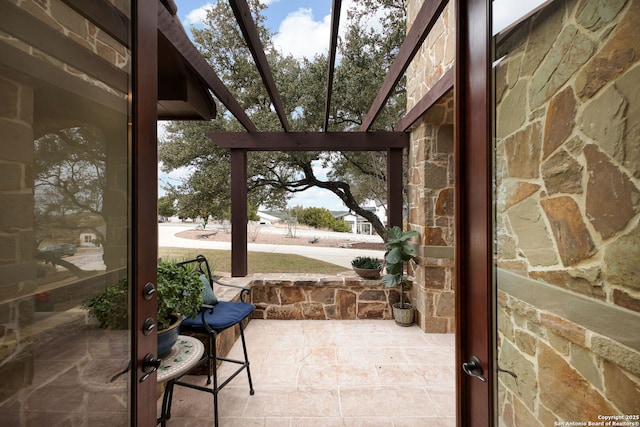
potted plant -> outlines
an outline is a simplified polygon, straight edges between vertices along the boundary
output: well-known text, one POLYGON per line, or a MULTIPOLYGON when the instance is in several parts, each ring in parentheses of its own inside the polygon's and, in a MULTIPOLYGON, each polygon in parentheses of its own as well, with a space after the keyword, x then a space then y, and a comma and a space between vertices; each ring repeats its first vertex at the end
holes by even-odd
POLYGON ((353 269, 356 274, 365 279, 379 279, 382 268, 382 262, 378 259, 373 257, 365 256, 358 256, 352 260, 351 264, 353 269))
POLYGON ((179 265, 173 261, 159 262, 157 269, 157 287, 158 309, 157 321, 158 325, 158 358, 169 352, 171 348, 176 341, 179 333, 179 326, 183 317, 193 317, 197 315, 203 303, 202 292, 204 284, 195 269, 179 265))
MULTIPOLYGON (((197 315, 203 303, 202 292, 204 284, 195 270, 180 266, 176 262, 170 261, 158 263, 157 272, 157 285, 158 313, 157 317, 158 333, 158 356, 160 357, 169 352, 178 336, 179 326, 183 317, 192 317, 197 315)), ((106 288, 89 299, 84 305, 89 311, 92 316, 96 318, 103 329, 126 329, 128 325, 128 287, 126 279, 122 279, 114 285, 106 288)))
POLYGON ((420 236, 416 230, 403 231, 400 227, 396 226, 388 230, 388 239, 385 245, 387 249, 385 255, 386 273, 382 280, 382 284, 389 287, 400 285, 400 302, 393 304, 393 312, 396 323, 402 326, 411 326, 414 321, 414 307, 409 303, 404 303, 404 287, 408 284, 408 278, 405 274, 405 264, 409 262, 418 262, 418 258, 414 254, 414 247, 408 242, 411 238, 420 236))

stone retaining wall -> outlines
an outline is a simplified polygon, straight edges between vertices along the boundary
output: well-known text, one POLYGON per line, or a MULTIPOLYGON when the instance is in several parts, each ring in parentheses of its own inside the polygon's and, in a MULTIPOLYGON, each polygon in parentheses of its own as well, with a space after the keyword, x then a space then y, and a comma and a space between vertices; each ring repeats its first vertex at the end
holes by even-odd
POLYGON ((399 300, 399 293, 393 288, 386 288, 377 280, 365 280, 353 275, 324 276, 320 275, 277 275, 256 275, 251 284, 251 300, 257 307, 253 317, 261 319, 316 319, 320 320, 331 319, 392 319, 391 305, 399 300))

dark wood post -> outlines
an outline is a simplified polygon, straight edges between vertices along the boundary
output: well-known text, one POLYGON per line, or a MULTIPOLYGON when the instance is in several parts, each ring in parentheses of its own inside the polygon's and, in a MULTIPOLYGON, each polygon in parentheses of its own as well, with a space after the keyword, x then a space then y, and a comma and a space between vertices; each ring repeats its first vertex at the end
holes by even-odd
POLYGON ((247 250, 247 234, 248 212, 247 189, 247 151, 244 149, 230 149, 231 161, 231 225, 232 229, 231 252, 231 273, 232 277, 245 277, 248 273, 247 250))
POLYGON ((403 148, 390 148, 387 152, 387 227, 397 226, 402 227, 403 225, 403 148))

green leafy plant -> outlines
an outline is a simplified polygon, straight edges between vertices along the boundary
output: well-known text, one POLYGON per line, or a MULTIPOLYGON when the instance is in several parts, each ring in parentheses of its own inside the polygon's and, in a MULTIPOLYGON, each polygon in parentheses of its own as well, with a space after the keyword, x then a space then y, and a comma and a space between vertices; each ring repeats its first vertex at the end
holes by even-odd
POLYGON ((378 259, 373 257, 365 256, 359 256, 354 258, 351 263, 352 267, 356 268, 365 269, 382 269, 382 262, 378 259))
POLYGON ((89 310, 90 314, 99 322, 101 328, 106 329, 114 329, 119 330, 126 329, 128 325, 128 292, 127 279, 125 278, 120 280, 114 285, 108 287, 93 296, 84 303, 83 307, 89 310))
POLYGON ((158 302, 158 327, 160 330, 165 329, 171 325, 172 321, 172 315, 180 314, 185 317, 193 317, 197 314, 203 303, 201 292, 203 287, 203 283, 200 278, 198 273, 194 268, 183 267, 172 261, 165 261, 158 264, 157 290, 158 302))
POLYGON ((401 284, 400 301, 401 308, 405 306, 404 301, 404 286, 408 284, 408 279, 405 273, 404 267, 406 262, 413 262, 418 263, 418 259, 414 254, 414 247, 408 242, 412 238, 420 235, 416 230, 403 231, 400 227, 396 226, 388 230, 388 238, 385 244, 387 250, 385 254, 386 273, 382 279, 382 284, 389 287, 395 286, 401 284))
MULTIPOLYGON (((181 315, 185 317, 192 317, 197 315, 203 303, 202 294, 203 283, 197 271, 193 268, 179 266, 175 261, 167 261, 157 264, 158 330, 167 329, 173 322, 172 316, 181 315)), ((90 314, 98 320, 101 328, 108 329, 126 329, 128 325, 128 288, 127 279, 122 279, 114 285, 109 286, 86 301, 83 306, 88 309, 90 314)))

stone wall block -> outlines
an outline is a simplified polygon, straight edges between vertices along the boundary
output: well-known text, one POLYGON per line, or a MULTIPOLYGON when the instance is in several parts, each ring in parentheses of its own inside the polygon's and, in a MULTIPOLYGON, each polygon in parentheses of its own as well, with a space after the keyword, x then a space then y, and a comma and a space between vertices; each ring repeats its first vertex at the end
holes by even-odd
POLYGON ((17 191, 22 188, 23 178, 23 169, 22 165, 16 163, 14 164, 3 164, 0 170, 0 191, 17 191))
POLYGON ((302 303, 301 305, 302 309, 302 313, 305 319, 320 320, 325 320, 326 317, 323 304, 317 303, 302 303))
POLYGON ((0 216, 0 228, 9 228, 14 227, 25 228, 29 228, 33 226, 34 199, 32 193, 26 194, 0 194, 0 204, 4 206, 2 216, 0 216))
POLYGON ((443 188, 438 194, 435 205, 435 211, 436 215, 445 216, 454 216, 454 188, 443 188))
POLYGON ((496 137, 503 138, 518 130, 525 123, 526 117, 525 111, 519 106, 526 97, 527 81, 521 79, 515 86, 505 93, 503 100, 498 108, 498 118, 496 128, 496 137))
POLYGON ((536 376, 536 370, 534 364, 528 360, 514 347, 510 341, 503 340, 500 347, 498 357, 499 364, 502 369, 509 370, 517 374, 517 378, 514 378, 509 375, 502 375, 500 379, 506 386, 510 390, 523 401, 528 408, 533 410, 538 390, 538 384, 536 376))
POLYGON ((542 213, 538 204, 533 199, 528 199, 511 208, 507 213, 513 230, 518 239, 520 249, 532 266, 548 266, 555 265, 557 261, 556 253, 548 231, 542 217, 542 213))
POLYGON ((600 391, 604 391, 603 380, 598 364, 594 355, 590 352, 581 346, 575 345, 571 345, 570 358, 570 363, 586 380, 600 391))
POLYGON ((34 153, 33 140, 33 132, 30 126, 17 122, 15 122, 0 118, 0 131, 3 136, 3 150, 0 151, 0 160, 13 161, 28 164, 33 162, 34 153))
POLYGON ((633 297, 630 294, 619 289, 613 289, 613 302, 617 305, 640 313, 640 298, 633 297))
POLYGON ((335 289, 325 288, 315 288, 309 292, 309 298, 311 302, 315 302, 325 304, 335 304, 335 289))
POLYGON ((587 163, 587 170, 589 178, 587 186, 586 209, 586 215, 595 229, 605 240, 626 227, 628 223, 640 210, 640 192, 627 176, 611 163, 607 157, 593 145, 588 145, 583 149, 587 163))
POLYGON ((539 370, 539 383, 545 386, 540 388, 540 401, 562 419, 567 420, 597 420, 598 415, 609 413, 616 413, 615 408, 575 370, 560 356, 549 347, 540 342, 538 362, 539 370))
POLYGON ((537 420, 536 417, 532 411, 518 399, 514 399, 514 427, 546 427, 552 424, 544 424, 537 420))
POLYGON ((638 405, 640 401, 640 378, 624 371, 614 364, 604 360, 603 365, 603 369, 605 381, 606 395, 610 400, 616 404, 621 414, 638 414, 638 405))
POLYGON ((554 97, 549 104, 546 114, 543 149, 543 158, 547 158, 551 154, 571 135, 575 123, 576 107, 576 102, 573 91, 570 86, 554 97))
POLYGON ((613 242, 606 248, 604 257, 605 267, 604 273, 606 281, 619 286, 637 291, 640 290, 640 276, 637 269, 637 261, 640 256, 640 227, 636 227, 629 234, 625 235, 613 242))
POLYGON ((266 313, 267 319, 290 320, 300 320, 304 319, 304 317, 301 308, 298 306, 292 305, 286 306, 274 305, 267 308, 266 313))
POLYGON ((252 303, 257 304, 263 303, 268 304, 279 304, 281 303, 277 289, 279 288, 273 286, 257 286, 254 284, 252 284, 251 289, 251 299, 252 303))
POLYGON ((425 288, 430 289, 445 289, 446 274, 446 270, 441 267, 423 267, 425 281, 424 284, 425 288))
POLYGON ((435 311, 436 316, 443 317, 449 317, 453 318, 455 315, 455 293, 451 292, 444 292, 440 294, 436 304, 435 311))
POLYGON ((544 328, 548 329, 559 336, 579 345, 585 346, 586 340, 586 332, 585 328, 554 314, 546 312, 542 312, 540 315, 540 323, 544 328))
POLYGON ((302 302, 306 301, 305 288, 308 288, 308 286, 300 287, 284 287, 280 288, 280 297, 282 305, 294 304, 292 303, 302 302))
POLYGON ((357 319, 388 319, 391 317, 389 315, 390 311, 385 303, 379 302, 357 302, 357 319))
POLYGON ((618 365, 623 369, 637 376, 640 376, 640 352, 636 351, 619 343, 608 337, 603 336, 599 334, 593 333, 591 340, 591 347, 594 353, 618 365))
POLYGON ((541 153, 542 132, 540 123, 536 122, 508 138, 504 141, 508 173, 510 178, 518 178, 531 179, 538 178, 541 153))
POLYGON ((577 23, 588 29, 595 31, 608 24, 616 17, 622 8, 627 2, 627 0, 611 0, 607 1, 600 1, 596 2, 588 1, 584 1, 580 4, 576 13, 576 19, 577 23))
POLYGON ((541 280, 549 284, 594 298, 601 300, 605 300, 605 293, 600 281, 596 277, 591 280, 576 275, 572 275, 570 271, 546 270, 548 271, 531 271, 529 275, 532 279, 541 280))
MULTIPOLYGON (((575 84, 577 95, 582 99, 592 98, 599 90, 626 70, 639 59, 638 43, 629 43, 629 40, 636 40, 638 28, 640 28, 640 6, 637 1, 632 1, 629 7, 620 21, 613 30, 608 40, 593 57, 578 75, 575 84)), ((594 2, 598 4, 603 2, 594 2)))
POLYGON ((555 198, 542 200, 541 204, 549 221, 553 235, 554 235, 559 254, 565 266, 570 266, 590 257, 595 253, 595 245, 585 224, 578 206, 574 199, 570 197, 557 197, 555 198))
POLYGON ((18 114, 18 103, 19 97, 18 86, 6 79, 0 78, 0 98, 2 101, 0 104, 0 117, 7 118, 16 118, 18 114))
POLYGON ((381 289, 374 289, 370 290, 365 290, 361 293, 359 297, 359 301, 382 301, 386 302, 387 298, 385 290, 381 289))
POLYGON ((577 160, 572 157, 565 150, 560 150, 543 163, 541 169, 542 177, 544 181, 547 192, 551 195, 559 193, 580 194, 583 192, 582 183, 582 173, 583 167, 579 164, 577 160))
POLYGON ((585 134, 594 140, 603 151, 620 162, 623 160, 625 151, 622 145, 626 122, 627 100, 612 86, 607 89, 601 94, 586 105, 578 124, 579 129, 585 134))
POLYGON ((625 129, 624 133, 623 152, 618 154, 616 158, 626 168, 630 171, 634 177, 640 178, 640 144, 636 143, 640 140, 640 85, 637 84, 640 79, 640 66, 636 66, 616 80, 615 84, 617 89, 625 99, 627 104, 625 129))
POLYGON ((532 76, 536 71, 542 62, 543 58, 547 55, 558 38, 563 28, 563 2, 556 2, 543 10, 535 19, 531 33, 526 44, 526 50, 522 67, 521 76, 532 76))
POLYGON ((425 165, 424 173, 424 177, 425 183, 428 188, 435 189, 445 188, 448 184, 447 170, 446 166, 443 166, 428 162, 425 165))
POLYGON ((515 333, 515 343, 518 349, 524 353, 530 355, 535 355, 537 350, 536 343, 536 338, 528 332, 523 330, 516 330, 515 333))
POLYGON ((533 195, 540 189, 540 185, 527 182, 515 181, 509 181, 500 187, 506 191, 505 196, 497 203, 501 211, 504 211, 533 195))
POLYGON ((342 290, 338 290, 336 293, 336 317, 339 319, 352 320, 357 318, 356 313, 356 305, 357 297, 355 293, 350 291, 342 290))
POLYGON ((590 58, 594 51, 594 44, 590 38, 573 25, 569 25, 563 29, 542 63, 533 75, 529 89, 530 106, 532 110, 538 108, 562 87, 590 58))

